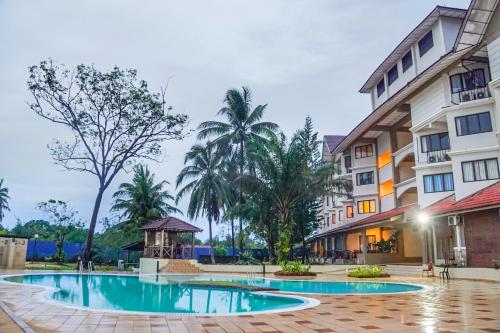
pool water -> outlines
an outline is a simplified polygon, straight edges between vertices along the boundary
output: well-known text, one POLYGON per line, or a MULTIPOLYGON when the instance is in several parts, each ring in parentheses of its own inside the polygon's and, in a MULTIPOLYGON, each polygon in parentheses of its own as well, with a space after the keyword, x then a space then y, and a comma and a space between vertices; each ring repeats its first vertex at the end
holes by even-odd
POLYGON ((278 289, 282 291, 301 293, 341 294, 378 293, 391 293, 416 291, 422 288, 414 285, 371 282, 333 282, 278 280, 257 278, 247 279, 236 276, 180 275, 151 275, 137 276, 133 275, 67 274, 34 274, 4 277, 4 281, 37 285, 53 288, 47 295, 50 299, 70 305, 94 309, 158 313, 193 314, 233 314, 292 310, 317 305, 316 300, 293 296, 263 294, 240 290, 232 290, 220 288, 184 286, 178 282, 194 280, 229 281, 278 289))

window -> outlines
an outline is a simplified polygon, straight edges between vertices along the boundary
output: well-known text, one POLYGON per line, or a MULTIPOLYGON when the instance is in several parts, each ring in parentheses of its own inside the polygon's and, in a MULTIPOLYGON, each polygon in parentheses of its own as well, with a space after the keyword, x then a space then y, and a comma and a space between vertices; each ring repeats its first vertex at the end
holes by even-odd
POLYGON ((380 97, 385 91, 385 82, 383 78, 381 81, 380 80, 376 87, 377 91, 377 97, 380 97))
POLYGON ((422 136, 421 137, 421 149, 422 153, 442 150, 446 150, 450 149, 449 133, 445 132, 444 133, 440 133, 422 136))
POLYGON ((331 214, 331 219, 332 225, 335 224, 336 224, 336 214, 334 213, 331 214))
POLYGON ((352 218, 354 214, 353 211, 353 206, 346 206, 346 213, 347 218, 352 218))
POLYGON ((390 179, 384 182, 379 185, 379 197, 383 197, 390 194, 394 193, 393 179, 390 179))
POLYGON ((410 50, 402 59, 402 67, 403 73, 407 71, 408 69, 412 67, 413 63, 412 56, 412 51, 410 50))
POLYGON ((328 207, 330 205, 329 200, 329 196, 326 196, 326 206, 328 207))
POLYGON ((344 157, 344 162, 347 173, 350 173, 352 166, 351 156, 349 155, 344 157))
POLYGON ((378 168, 380 169, 389 164, 392 160, 391 150, 389 149, 384 152, 378 155, 378 159, 377 164, 378 168))
POLYGON ((452 75, 450 77, 450 81, 451 93, 459 93, 465 91, 474 90, 472 89, 482 88, 486 87, 486 82, 484 69, 480 68, 481 69, 476 69, 468 72, 452 75))
POLYGON ((397 80, 398 76, 398 71, 397 64, 396 64, 389 70, 388 75, 388 84, 390 85, 395 81, 397 80))
POLYGON ((361 201, 358 201, 357 203, 358 213, 361 214, 371 213, 375 213, 375 200, 365 200, 361 201))
POLYGON ((356 173, 356 181, 358 186, 373 184, 374 182, 374 172, 372 171, 368 172, 356 173))
POLYGON ((470 182, 487 180, 498 179, 499 175, 498 161, 496 157, 492 159, 479 160, 475 161, 462 162, 463 182, 470 182))
POLYGON ((489 112, 485 112, 481 113, 464 116, 456 117, 455 120, 456 124, 457 136, 469 135, 488 132, 492 132, 492 126, 489 112))
POLYGON ((432 31, 431 29, 418 43, 419 51, 420 57, 421 57, 426 53, 434 46, 433 42, 433 38, 432 31))
POLYGON ((330 220, 328 216, 326 218, 326 227, 329 227, 330 223, 330 220))
POLYGON ((441 173, 443 174, 423 175, 424 187, 424 192, 427 193, 443 192, 450 191, 454 191, 453 174, 451 173, 441 173))
POLYGON ((373 148, 371 144, 369 145, 367 145, 355 147, 355 158, 357 159, 362 158, 369 157, 373 156, 373 148))
POLYGON ((343 220, 344 218, 343 214, 343 210, 339 210, 338 213, 338 220, 339 222, 343 220))

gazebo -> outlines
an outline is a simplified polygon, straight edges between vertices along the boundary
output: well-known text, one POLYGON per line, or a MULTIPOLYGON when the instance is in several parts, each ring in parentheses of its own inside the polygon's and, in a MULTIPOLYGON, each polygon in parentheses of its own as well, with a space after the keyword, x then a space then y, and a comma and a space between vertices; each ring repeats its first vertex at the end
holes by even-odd
POLYGON ((179 258, 184 259, 189 258, 194 259, 195 255, 195 233, 203 231, 202 229, 174 217, 169 217, 152 222, 142 227, 145 232, 144 247, 144 258, 175 259, 179 258), (191 240, 190 253, 185 253, 185 247, 181 244, 178 243, 178 234, 191 234, 191 240))

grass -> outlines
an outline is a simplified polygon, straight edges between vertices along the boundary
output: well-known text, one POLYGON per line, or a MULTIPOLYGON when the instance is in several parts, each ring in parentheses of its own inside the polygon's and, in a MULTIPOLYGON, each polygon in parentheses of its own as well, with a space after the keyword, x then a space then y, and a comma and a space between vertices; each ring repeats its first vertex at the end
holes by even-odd
POLYGON ((348 272, 348 277, 363 278, 373 278, 390 277, 390 275, 386 272, 384 267, 378 266, 375 266, 371 267, 357 267, 354 269, 348 272))
MULTIPOLYGON (((50 263, 36 262, 32 264, 27 262, 25 265, 25 269, 32 270, 44 270, 65 271, 69 270, 72 271, 76 271, 76 263, 50 263)), ((101 265, 94 265, 94 271, 105 272, 113 271, 117 271, 117 266, 101 265)), ((132 267, 127 267, 126 271, 132 271, 132 267)))

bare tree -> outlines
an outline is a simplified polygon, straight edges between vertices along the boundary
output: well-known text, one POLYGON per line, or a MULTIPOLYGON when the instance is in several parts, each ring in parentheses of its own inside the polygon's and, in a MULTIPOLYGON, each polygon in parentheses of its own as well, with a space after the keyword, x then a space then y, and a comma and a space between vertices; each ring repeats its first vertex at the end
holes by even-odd
POLYGON ((67 169, 93 174, 98 180, 98 188, 89 228, 84 255, 84 263, 88 262, 99 211, 103 194, 118 173, 125 167, 133 164, 138 159, 157 160, 161 153, 161 143, 167 140, 178 140, 183 138, 188 119, 187 115, 173 113, 171 107, 166 107, 164 88, 160 93, 151 93, 145 81, 137 79, 137 72, 133 69, 121 69, 115 66, 110 72, 100 72, 92 66, 79 65, 72 71, 49 60, 29 68, 28 86, 34 100, 29 107, 38 115, 54 123, 67 127, 74 136, 69 142, 56 138, 49 148, 55 163, 67 169))

